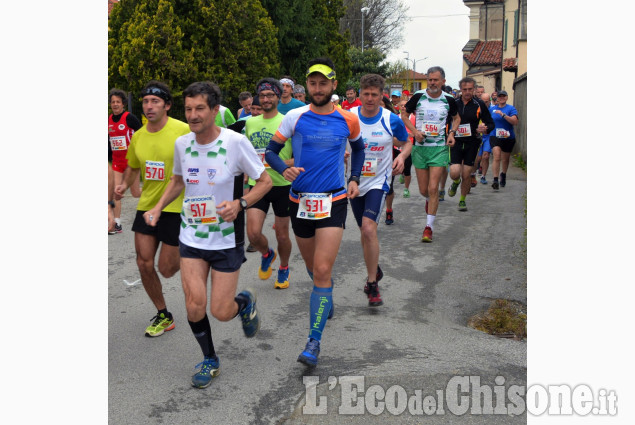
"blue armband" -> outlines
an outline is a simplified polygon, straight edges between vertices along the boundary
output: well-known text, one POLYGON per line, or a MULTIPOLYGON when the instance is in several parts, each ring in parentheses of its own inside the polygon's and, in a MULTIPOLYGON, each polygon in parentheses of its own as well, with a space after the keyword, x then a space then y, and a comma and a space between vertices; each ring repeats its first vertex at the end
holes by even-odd
POLYGON ((273 169, 281 175, 285 169, 290 167, 279 157, 279 154, 285 145, 276 142, 272 139, 269 143, 266 149, 265 154, 265 160, 271 167, 273 169))
POLYGON ((364 163, 365 157, 365 146, 361 136, 354 141, 350 141, 351 151, 351 176, 361 176, 361 171, 364 163))

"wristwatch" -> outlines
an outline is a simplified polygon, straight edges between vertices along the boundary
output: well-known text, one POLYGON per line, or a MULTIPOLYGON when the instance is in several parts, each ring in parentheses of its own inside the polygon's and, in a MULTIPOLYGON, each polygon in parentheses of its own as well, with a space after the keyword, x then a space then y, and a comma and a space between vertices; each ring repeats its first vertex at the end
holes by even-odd
POLYGON ((248 205, 247 201, 243 198, 241 197, 239 200, 241 208, 244 210, 246 209, 248 205))
POLYGON ((114 201, 110 200, 109 202, 108 200, 108 205, 112 208, 114 209, 115 208, 115 204, 114 201))
POLYGON ((452 130, 449 130, 448 134, 451 133, 456 134, 456 130, 450 129, 452 130))
POLYGON ((360 182, 360 178, 357 176, 355 176, 351 175, 348 180, 348 184, 349 183, 352 181, 356 182, 359 186, 360 182))

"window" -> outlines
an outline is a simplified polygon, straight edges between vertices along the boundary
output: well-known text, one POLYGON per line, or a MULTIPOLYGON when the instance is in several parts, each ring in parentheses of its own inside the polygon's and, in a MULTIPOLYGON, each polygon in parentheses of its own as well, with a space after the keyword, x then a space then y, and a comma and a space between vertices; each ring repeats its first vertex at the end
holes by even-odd
POLYGON ((506 18, 504 28, 503 47, 504 50, 507 50, 507 45, 508 27, 508 21, 506 18))

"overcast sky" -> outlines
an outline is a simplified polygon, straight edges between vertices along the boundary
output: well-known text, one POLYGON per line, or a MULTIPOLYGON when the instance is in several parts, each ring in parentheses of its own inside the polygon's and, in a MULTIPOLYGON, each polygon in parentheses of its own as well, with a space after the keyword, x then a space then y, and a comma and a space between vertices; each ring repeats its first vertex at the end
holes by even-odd
POLYGON ((403 25, 404 40, 403 44, 395 48, 389 53, 387 60, 391 62, 401 60, 404 65, 407 54, 403 51, 409 52, 409 69, 413 69, 412 59, 416 60, 415 71, 424 73, 430 66, 442 66, 446 73, 446 84, 455 88, 462 77, 462 50, 469 38, 469 8, 465 6, 462 0, 403 0, 404 4, 409 7, 408 15, 412 19, 407 23, 403 25))

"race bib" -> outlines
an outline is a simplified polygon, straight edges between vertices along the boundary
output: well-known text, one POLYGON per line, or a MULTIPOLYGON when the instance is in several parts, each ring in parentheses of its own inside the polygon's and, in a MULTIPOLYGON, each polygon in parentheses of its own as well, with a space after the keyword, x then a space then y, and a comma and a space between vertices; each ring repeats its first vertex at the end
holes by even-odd
POLYGON ((500 128, 496 128, 495 133, 497 138, 509 138, 511 135, 509 131, 505 129, 500 128))
POLYGON ((458 129, 456 134, 454 135, 457 137, 471 137, 472 135, 471 131, 471 127, 469 123, 465 123, 467 124, 461 124, 458 129))
POLYGON ((372 177, 376 176, 378 162, 378 158, 366 158, 364 162, 364 164, 362 168, 361 175, 363 177, 372 177))
POLYGON ((126 137, 124 136, 113 136, 109 138, 110 140, 111 147, 112 151, 114 151, 127 150, 127 146, 126 137))
POLYGON ((145 179, 147 180, 164 181, 165 171, 165 166, 164 162, 160 161, 152 161, 146 160, 145 173, 145 179))
POLYGON ((216 203, 213 195, 203 195, 199 196, 195 196, 185 197, 183 203, 183 209, 187 225, 197 225, 204 224, 208 225, 213 224, 218 224, 218 218, 216 212, 216 203))
POLYGON ((299 218, 314 220, 318 220, 327 218, 331 216, 332 195, 328 193, 301 193, 299 196, 299 206, 297 216, 299 218))
POLYGON ((270 168, 270 165, 266 162, 265 157, 266 148, 262 148, 258 149, 255 149, 262 162, 265 167, 266 168, 270 168))
POLYGON ((440 135, 440 125, 436 122, 432 122, 424 121, 423 126, 423 131, 425 135, 426 136, 431 137, 435 137, 440 135))

